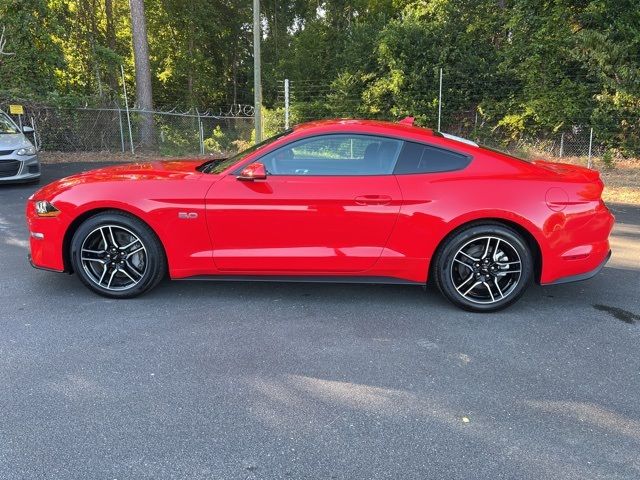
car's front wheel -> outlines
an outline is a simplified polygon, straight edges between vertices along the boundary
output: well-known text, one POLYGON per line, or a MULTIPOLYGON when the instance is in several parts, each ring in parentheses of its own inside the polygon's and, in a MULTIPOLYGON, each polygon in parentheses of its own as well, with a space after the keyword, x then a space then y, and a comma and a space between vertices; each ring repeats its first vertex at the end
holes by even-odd
POLYGON ((445 297, 458 306, 471 311, 486 312, 500 310, 510 305, 520 298, 533 278, 533 260, 530 248, 520 234, 507 226, 490 223, 472 226, 456 233, 450 237, 438 252, 434 261, 434 275, 436 284, 445 297))
POLYGON ((97 293, 112 298, 129 298, 139 295, 152 288, 163 278, 166 270, 166 260, 162 246, 155 234, 147 225, 132 215, 121 212, 104 212, 91 217, 82 223, 73 235, 70 247, 70 256, 74 270, 86 286, 97 293))

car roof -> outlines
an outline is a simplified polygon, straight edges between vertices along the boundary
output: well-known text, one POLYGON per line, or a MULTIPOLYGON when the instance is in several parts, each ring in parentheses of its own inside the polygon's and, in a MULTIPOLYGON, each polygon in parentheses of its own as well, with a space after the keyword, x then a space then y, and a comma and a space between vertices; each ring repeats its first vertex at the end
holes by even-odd
POLYGON ((465 151, 477 152, 478 146, 475 142, 453 135, 413 125, 413 118, 409 117, 398 122, 358 119, 333 119, 312 121, 295 126, 292 130, 297 136, 301 136, 328 133, 337 133, 341 132, 350 133, 357 133, 377 135, 386 135, 407 140, 422 141, 433 144, 465 151))
POLYGON ((308 122, 294 126, 293 131, 300 132, 307 130, 316 130, 326 128, 327 130, 340 129, 344 129, 370 131, 384 130, 394 132, 399 135, 408 134, 430 136, 434 136, 434 131, 430 129, 416 126, 406 123, 395 122, 375 120, 357 119, 327 119, 308 122))

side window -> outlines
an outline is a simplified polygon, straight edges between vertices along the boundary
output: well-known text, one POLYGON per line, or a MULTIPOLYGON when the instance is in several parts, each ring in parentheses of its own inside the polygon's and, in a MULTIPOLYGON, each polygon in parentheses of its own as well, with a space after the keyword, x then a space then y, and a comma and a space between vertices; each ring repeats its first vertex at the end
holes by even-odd
POLYGON ((442 172, 460 170, 466 167, 470 161, 470 157, 444 149, 411 142, 405 142, 394 171, 395 174, 428 173, 442 172))
POLYGON ((265 166, 270 175, 304 175, 327 176, 387 175, 392 173, 403 143, 401 140, 366 135, 346 134, 334 134, 314 137, 297 141, 276 150, 259 159, 265 166))

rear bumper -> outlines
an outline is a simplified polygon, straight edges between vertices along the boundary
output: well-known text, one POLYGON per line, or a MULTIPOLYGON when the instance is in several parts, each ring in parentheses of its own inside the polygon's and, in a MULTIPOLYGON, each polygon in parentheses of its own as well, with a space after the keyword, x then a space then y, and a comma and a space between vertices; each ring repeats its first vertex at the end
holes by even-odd
POLYGON ((564 277, 558 279, 548 283, 544 283, 541 285, 556 285, 575 282, 586 280, 592 278, 600 272, 604 267, 609 260, 611 256, 611 250, 609 250, 606 256, 602 262, 594 269, 588 272, 564 277))
POLYGON ((546 248, 543 248, 542 267, 540 284, 545 285, 558 284, 584 280, 592 277, 599 272, 610 258, 611 252, 609 236, 614 224, 614 217, 602 202, 595 210, 584 214, 576 214, 564 216, 560 214, 549 224, 550 233, 547 240, 546 248))

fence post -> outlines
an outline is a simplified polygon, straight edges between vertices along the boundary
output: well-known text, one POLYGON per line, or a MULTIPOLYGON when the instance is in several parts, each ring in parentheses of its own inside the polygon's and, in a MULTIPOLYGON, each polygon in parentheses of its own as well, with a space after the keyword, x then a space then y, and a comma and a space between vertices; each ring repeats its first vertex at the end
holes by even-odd
POLYGON ((123 87, 125 102, 126 113, 129 133, 130 145, 132 154, 135 154, 135 151, 133 142, 131 122, 130 118, 130 114, 128 104, 127 93, 125 79, 123 66, 121 64, 121 72, 123 87))
POLYGON ((285 79, 284 82, 284 91, 285 111, 285 130, 289 130, 289 79, 285 79))
POLYGON ((33 134, 34 138, 34 147, 37 149, 35 150, 39 150, 38 133, 36 124, 35 119, 32 115, 31 120, 32 127, 34 130, 33 134))
POLYGON ((202 120, 200 120, 200 128, 201 148, 201 154, 203 155, 205 154, 204 137, 204 126, 202 120))
POLYGON ((588 156, 588 168, 591 168, 592 166, 592 152, 593 132, 593 128, 591 128, 590 133, 589 145, 588 156))
POLYGON ((440 71, 439 89, 438 110, 438 126, 437 130, 440 131, 441 129, 441 121, 442 99, 442 88, 443 70, 441 66, 440 71))
POLYGON ((118 113, 119 127, 121 143, 121 150, 123 154, 125 151, 125 144, 123 128, 121 110, 118 103, 116 101, 116 105, 118 109, 118 113))
POLYGON ((561 133, 560 146, 559 157, 561 158, 563 157, 564 143, 564 132, 561 133))
POLYGON ((201 155, 204 155, 203 131, 203 127, 200 114, 198 109, 196 107, 196 112, 198 125, 199 145, 199 150, 201 155))

